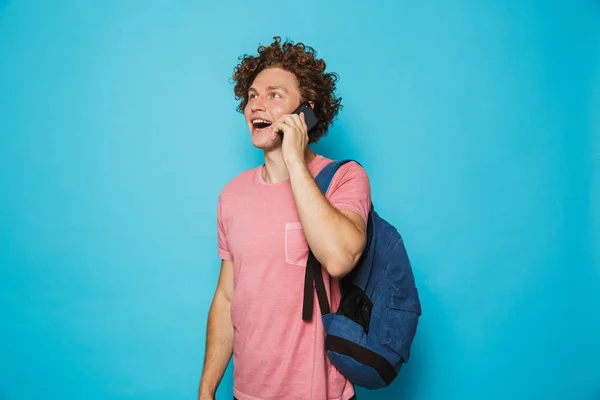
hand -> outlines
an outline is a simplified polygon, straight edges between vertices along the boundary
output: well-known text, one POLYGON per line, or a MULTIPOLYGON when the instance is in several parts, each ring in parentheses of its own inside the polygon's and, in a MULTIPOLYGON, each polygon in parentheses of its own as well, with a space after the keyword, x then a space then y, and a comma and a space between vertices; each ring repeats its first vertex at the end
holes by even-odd
POLYGON ((288 114, 283 116, 272 125, 273 137, 277 136, 280 129, 283 133, 282 153, 284 161, 287 165, 292 162, 304 162, 305 158, 305 151, 309 141, 307 126, 304 119, 304 113, 298 114, 288 114))

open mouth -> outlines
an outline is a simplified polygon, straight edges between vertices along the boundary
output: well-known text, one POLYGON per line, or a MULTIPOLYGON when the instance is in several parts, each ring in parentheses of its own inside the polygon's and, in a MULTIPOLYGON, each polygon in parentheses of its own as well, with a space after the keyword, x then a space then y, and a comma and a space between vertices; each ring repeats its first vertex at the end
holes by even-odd
POLYGON ((272 122, 267 120, 261 119, 254 119, 253 121, 252 119, 252 124, 255 131, 260 131, 268 127, 272 124, 272 122))

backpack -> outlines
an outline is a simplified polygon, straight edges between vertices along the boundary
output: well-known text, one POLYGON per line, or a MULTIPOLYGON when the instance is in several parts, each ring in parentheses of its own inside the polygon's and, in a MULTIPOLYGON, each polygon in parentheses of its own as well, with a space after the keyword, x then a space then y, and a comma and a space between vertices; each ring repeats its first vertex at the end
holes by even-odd
MULTIPOLYGON (((351 272, 340 279, 341 301, 337 311, 331 313, 326 294, 321 266, 310 250, 307 265, 304 285, 303 320, 310 321, 312 317, 314 289, 316 291, 325 332, 325 350, 330 361, 352 384, 369 389, 376 389, 388 386, 397 376, 403 364, 407 362, 421 312, 421 306, 410 262, 401 236, 396 228, 379 216, 371 205, 367 227, 367 242, 360 259, 351 272)), ((332 161, 314 178, 324 196, 337 169, 345 163, 354 160, 332 161)))

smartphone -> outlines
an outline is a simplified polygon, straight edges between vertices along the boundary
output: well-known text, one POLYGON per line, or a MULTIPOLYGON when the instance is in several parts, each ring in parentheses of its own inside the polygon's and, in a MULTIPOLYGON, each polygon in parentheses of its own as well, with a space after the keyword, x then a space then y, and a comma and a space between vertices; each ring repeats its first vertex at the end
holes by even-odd
MULTIPOLYGON (((308 132, 309 132, 314 128, 318 121, 316 114, 310 105, 308 101, 306 101, 299 106, 293 113, 296 114, 304 113, 304 117, 308 132)), ((278 133, 281 138, 283 138, 283 132, 280 130, 278 133)))

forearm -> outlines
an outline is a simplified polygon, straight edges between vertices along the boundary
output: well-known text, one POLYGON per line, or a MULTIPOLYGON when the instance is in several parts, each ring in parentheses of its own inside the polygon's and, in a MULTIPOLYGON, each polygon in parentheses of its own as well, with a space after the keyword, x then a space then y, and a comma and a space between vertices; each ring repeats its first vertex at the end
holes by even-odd
POLYGON ((364 247, 364 236, 360 229, 348 218, 329 203, 318 187, 305 163, 289 163, 288 168, 293 194, 306 239, 315 256, 324 266, 331 276, 342 276, 351 270, 357 261, 364 247))
POLYGON ((209 312, 205 356, 203 370, 198 395, 199 399, 205 396, 212 398, 223 376, 231 357, 233 349, 233 329, 230 317, 230 308, 231 302, 221 293, 217 291, 214 298, 209 312))

